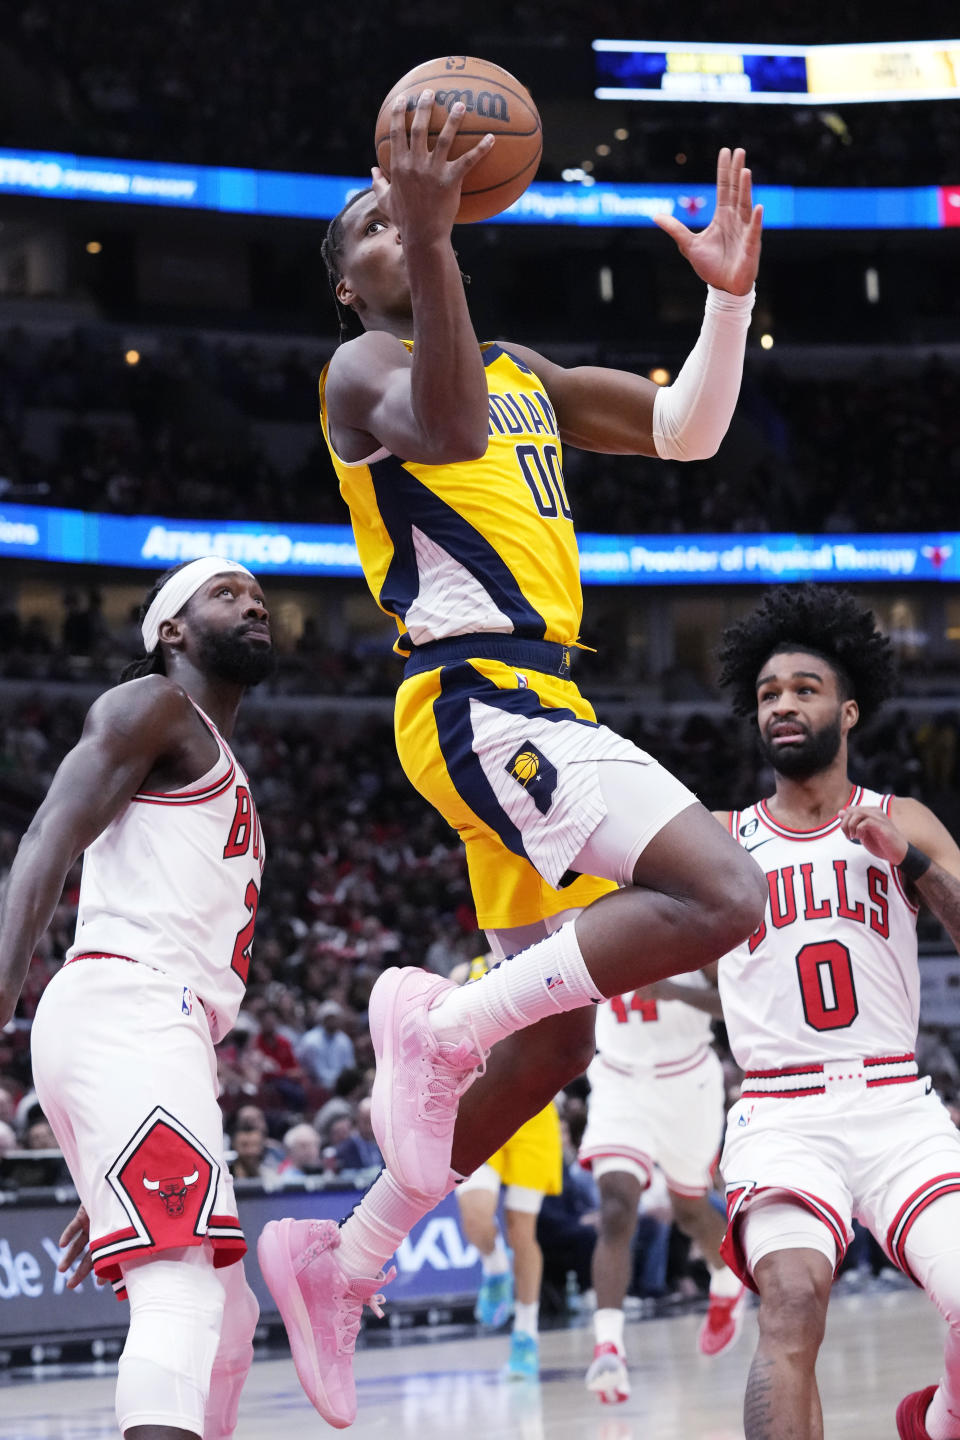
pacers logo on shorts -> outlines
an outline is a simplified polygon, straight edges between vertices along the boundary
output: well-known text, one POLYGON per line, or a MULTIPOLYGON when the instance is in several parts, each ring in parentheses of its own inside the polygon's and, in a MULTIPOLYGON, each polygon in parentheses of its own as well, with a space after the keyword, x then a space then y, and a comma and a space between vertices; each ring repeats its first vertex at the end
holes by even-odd
POLYGON ((540 813, 546 815, 551 805, 558 778, 556 769, 534 744, 526 743, 520 747, 506 764, 505 769, 530 795, 540 813))

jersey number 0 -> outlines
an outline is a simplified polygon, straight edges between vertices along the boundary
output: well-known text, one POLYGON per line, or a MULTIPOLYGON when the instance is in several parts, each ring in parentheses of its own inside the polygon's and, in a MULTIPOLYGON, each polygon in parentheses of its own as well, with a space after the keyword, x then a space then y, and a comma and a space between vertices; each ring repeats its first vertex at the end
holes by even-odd
POLYGON ((835 1030, 849 1027, 858 1016, 858 1008, 850 953, 845 945, 834 939, 804 945, 795 957, 805 1018, 812 1028, 819 1031, 835 1030))

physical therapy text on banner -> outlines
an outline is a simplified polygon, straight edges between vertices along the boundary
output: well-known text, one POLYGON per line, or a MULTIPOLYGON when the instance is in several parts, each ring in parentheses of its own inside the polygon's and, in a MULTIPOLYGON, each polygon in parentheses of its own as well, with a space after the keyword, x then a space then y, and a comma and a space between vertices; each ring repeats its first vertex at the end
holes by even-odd
MULTIPOLYGON (((960 578, 960 532, 915 532, 899 534, 747 534, 619 535, 584 533, 579 536, 582 581, 589 585, 765 584, 806 580, 859 582, 914 581, 956 583, 960 578)), ((363 572, 350 526, 291 524, 121 516, 33 506, 0 504, 0 557, 144 569, 156 572, 209 553, 240 561, 261 574, 300 577, 359 577, 363 572)))
MULTIPOLYGON (((64 153, 0 149, 0 195, 181 208, 226 213, 329 220, 356 191, 369 185, 369 178, 118 160, 64 153)), ((821 188, 770 185, 755 187, 754 198, 764 205, 767 229, 931 229, 960 224, 960 186, 821 188)), ((632 227, 653 225, 654 214, 669 213, 696 227, 709 224, 715 205, 715 186, 691 180, 683 184, 594 183, 588 175, 578 182, 534 182, 508 210, 486 223, 632 227)))

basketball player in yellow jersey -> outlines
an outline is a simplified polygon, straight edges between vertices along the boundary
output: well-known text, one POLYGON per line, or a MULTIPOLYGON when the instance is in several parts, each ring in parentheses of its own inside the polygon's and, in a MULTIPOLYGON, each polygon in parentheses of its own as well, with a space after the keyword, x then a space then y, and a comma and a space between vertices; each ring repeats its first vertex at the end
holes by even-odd
POLYGON ((417 1219, 585 1068, 593 1054, 594 1002, 714 961, 752 933, 762 916, 766 890, 755 866, 684 786, 646 754, 599 724, 570 677, 582 610, 575 536, 562 478, 561 444, 597 451, 692 459, 714 454, 728 426, 737 397, 760 248, 761 219, 742 152, 720 151, 715 218, 697 235, 667 216, 660 221, 709 288, 703 332, 672 386, 661 388, 627 372, 588 367, 566 369, 519 345, 480 345, 472 327, 451 237, 463 175, 494 144, 491 136, 454 162, 448 155, 464 109, 456 103, 432 151, 426 145, 432 93, 423 91, 407 134, 402 95, 392 111, 390 181, 379 171, 331 224, 323 250, 339 304, 364 330, 334 355, 321 385, 324 430, 351 514, 366 578, 379 605, 398 619, 400 652, 409 655, 396 706, 396 742, 407 775, 464 838, 478 918, 497 957, 515 957, 464 988, 412 968, 385 971, 370 996, 370 1025, 377 1061, 372 1117, 387 1169, 339 1232, 289 1219, 265 1227, 260 1263, 288 1329, 301 1379, 315 1405, 332 1424, 349 1424, 355 1412, 351 1359, 363 1292, 417 1219))

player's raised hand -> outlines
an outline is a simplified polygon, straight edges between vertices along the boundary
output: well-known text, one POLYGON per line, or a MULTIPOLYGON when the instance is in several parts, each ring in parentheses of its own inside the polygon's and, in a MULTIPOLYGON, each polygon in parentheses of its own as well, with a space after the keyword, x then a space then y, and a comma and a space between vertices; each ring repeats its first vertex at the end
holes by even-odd
POLYGON ((745 150, 722 148, 718 157, 716 210, 710 223, 703 231, 693 231, 671 215, 654 216, 655 223, 671 237, 700 278, 710 285, 737 295, 748 294, 756 279, 761 248, 762 206, 753 204, 751 171, 745 166, 745 150))
POLYGON ((864 806, 851 806, 841 812, 841 827, 847 838, 863 845, 870 853, 895 866, 902 862, 908 847, 908 841, 891 819, 880 807, 864 806))
POLYGON ((460 204, 461 189, 464 177, 492 148, 495 137, 489 133, 457 159, 449 160, 449 152, 465 113, 465 106, 459 101, 452 106, 432 148, 427 144, 434 105, 434 91, 424 90, 418 98, 409 134, 406 125, 406 95, 398 95, 393 103, 390 120, 390 178, 378 166, 372 169, 372 183, 379 203, 395 223, 405 244, 412 237, 425 241, 449 235, 460 204))

